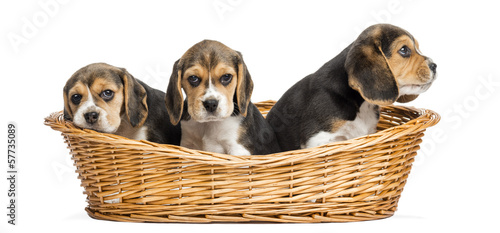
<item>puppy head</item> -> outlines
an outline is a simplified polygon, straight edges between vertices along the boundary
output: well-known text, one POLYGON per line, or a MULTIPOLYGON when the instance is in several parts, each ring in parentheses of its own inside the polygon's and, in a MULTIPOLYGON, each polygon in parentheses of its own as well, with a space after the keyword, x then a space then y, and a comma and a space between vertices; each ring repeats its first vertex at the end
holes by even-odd
POLYGON ((436 69, 437 65, 429 58, 425 56, 420 52, 418 43, 413 36, 403 29, 389 24, 377 24, 368 28, 352 43, 346 59, 345 67, 349 77, 349 85, 360 93, 365 100, 373 104, 382 105, 390 105, 396 101, 401 102, 408 102, 415 99, 420 94, 424 92, 430 87, 436 76, 436 69))
POLYGON ((179 60, 175 62, 166 95, 166 106, 169 113, 172 124, 177 124, 181 119, 184 109, 184 101, 182 93, 182 88, 186 95, 187 111, 192 119, 199 122, 219 121, 238 113, 246 117, 247 110, 250 100, 253 87, 253 82, 244 62, 241 53, 233 50, 218 41, 205 40, 196 44, 187 51, 179 60))
POLYGON ((122 122, 122 118, 128 120, 133 127, 143 125, 148 113, 145 88, 136 81, 125 69, 116 67, 103 63, 94 63, 77 70, 67 82, 63 90, 64 100, 64 116, 66 120, 71 120, 76 125, 82 128, 92 129, 100 132, 111 133, 116 132, 122 122))

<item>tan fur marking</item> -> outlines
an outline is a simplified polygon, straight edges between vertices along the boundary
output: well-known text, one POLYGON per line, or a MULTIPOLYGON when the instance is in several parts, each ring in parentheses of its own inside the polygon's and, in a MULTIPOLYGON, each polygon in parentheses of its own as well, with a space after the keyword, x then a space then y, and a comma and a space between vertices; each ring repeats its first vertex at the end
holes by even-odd
POLYGON ((347 121, 343 120, 335 119, 333 119, 331 124, 331 128, 330 132, 333 133, 337 132, 347 121))
POLYGON ((71 100, 71 97, 76 94, 80 94, 82 96, 81 103, 82 103, 86 102, 89 97, 86 85, 84 85, 81 81, 77 81, 74 86, 70 89, 66 98, 65 101, 67 101, 67 105, 73 114, 74 113, 77 111, 78 107, 78 106, 74 104, 71 100))
POLYGON ((232 114, 234 108, 233 101, 232 101, 235 94, 238 76, 237 76, 235 68, 230 65, 226 63, 219 63, 211 73, 212 80, 212 84, 216 87, 218 91, 224 95, 229 100, 227 103, 227 108, 230 109, 232 114), (224 74, 229 74, 233 76, 232 80, 229 84, 225 86, 221 83, 220 79, 224 74))
POLYGON ((196 112, 202 108, 202 102, 200 101, 201 97, 205 94, 206 89, 203 87, 208 86, 209 78, 210 78, 208 70, 199 64, 195 64, 195 65, 188 68, 184 73, 184 75, 181 80, 181 86, 185 91, 188 104, 188 113, 192 116, 198 115, 196 112), (201 80, 200 84, 196 87, 193 87, 189 82, 187 78, 191 76, 198 76, 201 80))
POLYGON ((425 84, 429 82, 431 78, 431 72, 425 57, 417 53, 418 45, 415 41, 415 44, 412 39, 408 35, 403 35, 395 40, 391 45, 391 49, 392 53, 390 58, 387 61, 399 85, 397 86, 406 85, 420 85, 425 84), (411 51, 411 55, 409 58, 405 58, 399 55, 398 52, 405 44, 411 51))
POLYGON ((95 104, 104 110, 107 114, 107 118, 108 122, 112 125, 119 125, 121 121, 121 115, 124 103, 124 92, 123 87, 118 87, 115 83, 104 77, 100 77, 95 79, 90 89, 93 96, 95 104), (114 96, 111 100, 106 102, 101 98, 100 94, 106 90, 110 90, 114 92, 114 96))

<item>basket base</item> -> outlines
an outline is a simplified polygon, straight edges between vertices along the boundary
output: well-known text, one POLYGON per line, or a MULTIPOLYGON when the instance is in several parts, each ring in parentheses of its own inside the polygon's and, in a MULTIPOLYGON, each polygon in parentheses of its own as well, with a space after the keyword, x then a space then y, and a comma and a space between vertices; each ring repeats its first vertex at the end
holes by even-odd
POLYGON ((101 213, 97 210, 93 210, 88 207, 85 210, 91 218, 102 220, 126 222, 139 222, 162 223, 228 223, 262 222, 285 223, 309 223, 350 222, 354 222, 374 220, 384 219, 393 216, 396 210, 396 206, 389 211, 379 211, 375 213, 365 213, 359 212, 342 215, 330 215, 326 216, 319 213, 313 214, 309 216, 277 215, 260 215, 244 214, 222 215, 210 215, 188 216, 169 215, 157 216, 148 215, 147 213, 127 214, 123 214, 101 213))

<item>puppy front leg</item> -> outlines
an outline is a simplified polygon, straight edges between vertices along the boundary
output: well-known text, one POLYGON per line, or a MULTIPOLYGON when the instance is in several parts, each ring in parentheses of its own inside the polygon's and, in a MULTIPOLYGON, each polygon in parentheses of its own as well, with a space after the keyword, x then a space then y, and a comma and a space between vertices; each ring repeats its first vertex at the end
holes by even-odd
POLYGON ((190 137, 185 137, 183 134, 181 138, 180 146, 185 147, 191 149, 201 150, 204 149, 199 146, 201 145, 197 145, 199 144, 194 142, 196 141, 189 138, 190 137))
POLYGON ((226 150, 229 153, 227 154, 234 155, 242 156, 245 155, 251 155, 251 153, 243 146, 239 144, 232 144, 227 147, 226 150))
POLYGON ((203 150, 216 153, 226 153, 222 145, 221 145, 217 142, 213 140, 204 140, 204 145, 203 150))
POLYGON ((323 131, 321 131, 309 139, 306 144, 301 145, 302 149, 320 146, 323 145, 330 143, 347 140, 348 138, 347 136, 342 134, 336 133, 331 133, 323 131))

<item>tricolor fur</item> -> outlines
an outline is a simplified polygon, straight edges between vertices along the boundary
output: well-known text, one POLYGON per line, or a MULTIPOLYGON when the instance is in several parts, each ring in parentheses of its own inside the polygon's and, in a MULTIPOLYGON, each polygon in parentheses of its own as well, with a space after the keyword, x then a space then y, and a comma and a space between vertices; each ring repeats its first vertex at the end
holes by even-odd
POLYGON ((409 102, 428 89, 436 77, 436 64, 429 58, 421 54, 418 43, 410 33, 396 26, 385 24, 378 24, 368 28, 350 45, 338 55, 322 66, 319 70, 303 79, 290 88, 279 100, 269 113, 267 119, 275 131, 277 138, 282 150, 289 150, 312 147, 362 136, 375 132, 379 116, 379 106, 389 105, 395 102, 409 102))

